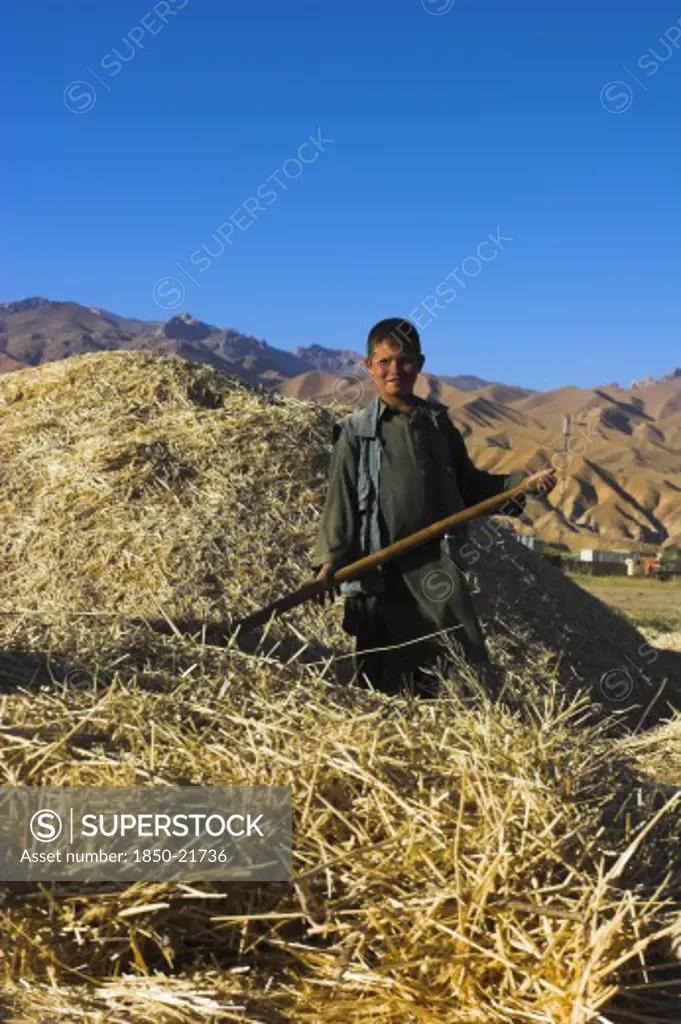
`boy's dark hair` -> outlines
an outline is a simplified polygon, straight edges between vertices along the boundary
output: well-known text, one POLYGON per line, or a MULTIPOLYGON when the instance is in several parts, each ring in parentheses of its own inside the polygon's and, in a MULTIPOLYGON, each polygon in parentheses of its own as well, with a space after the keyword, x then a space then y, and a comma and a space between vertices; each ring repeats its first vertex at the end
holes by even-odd
POLYGON ((367 340, 367 358, 371 357, 374 348, 383 341, 391 341, 403 348, 407 347, 416 355, 421 355, 421 346, 419 334, 414 324, 403 318, 395 317, 381 320, 370 329, 367 340))

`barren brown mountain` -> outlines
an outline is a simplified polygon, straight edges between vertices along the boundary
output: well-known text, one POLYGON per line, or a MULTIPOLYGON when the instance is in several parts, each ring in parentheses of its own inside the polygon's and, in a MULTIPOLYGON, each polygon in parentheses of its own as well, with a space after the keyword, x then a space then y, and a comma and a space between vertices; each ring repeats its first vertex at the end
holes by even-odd
MULTIPOLYGON (((664 380, 625 390, 615 385, 585 389, 569 386, 542 394, 501 384, 489 384, 473 392, 464 391, 425 373, 417 381, 417 395, 438 400, 449 408, 451 417, 466 437, 469 451, 479 466, 501 473, 522 467, 532 470, 549 461, 559 470, 559 486, 544 503, 535 502, 518 527, 535 530, 540 538, 576 548, 612 548, 634 550, 681 541, 681 376, 672 374, 664 380), (569 415, 569 434, 563 433, 569 415)), ((358 371, 350 378, 314 370, 282 383, 281 390, 287 395, 341 407, 365 405, 377 392, 367 373, 358 371)))
MULTIPOLYGON (((625 389, 613 384, 587 389, 568 386, 544 393, 501 383, 491 383, 473 375, 439 376, 425 373, 418 379, 417 394, 442 401, 468 440, 469 449, 479 466, 501 472, 525 466, 529 471, 550 460, 559 471, 560 484, 543 506, 536 501, 520 528, 535 530, 540 538, 573 547, 638 549, 645 545, 681 544, 681 371, 677 370, 658 381, 647 378, 625 389), (569 415, 569 434, 563 433, 569 415)), ((84 353, 121 349, 147 349, 165 354, 175 354, 303 400, 336 405, 339 412, 366 404, 376 392, 361 364, 361 355, 353 349, 330 349, 318 344, 286 351, 238 331, 211 326, 182 313, 163 321, 142 321, 71 303, 32 298, 0 305, 0 374, 84 353)))
POLYGON ((174 316, 167 321, 145 321, 121 317, 98 308, 82 306, 73 302, 58 302, 36 297, 0 305, 0 373, 12 371, 26 365, 35 366, 73 355, 124 349, 157 351, 162 354, 176 354, 195 362, 205 363, 219 370, 239 376, 251 383, 262 383, 270 386, 310 368, 312 364, 286 351, 270 346, 266 342, 230 329, 221 329, 194 319, 187 312, 174 316))

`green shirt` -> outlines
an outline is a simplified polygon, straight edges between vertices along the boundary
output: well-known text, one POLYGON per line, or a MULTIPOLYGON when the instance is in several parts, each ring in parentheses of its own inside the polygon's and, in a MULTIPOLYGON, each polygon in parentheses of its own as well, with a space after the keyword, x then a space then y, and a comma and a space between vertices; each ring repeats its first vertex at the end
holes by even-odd
MULTIPOLYGON (((379 400, 378 423, 377 429, 382 449, 379 482, 379 521, 382 547, 392 543, 450 514, 517 485, 525 474, 492 474, 476 468, 468 456, 463 436, 447 418, 448 444, 455 471, 461 502, 443 489, 443 469, 437 463, 429 441, 429 428, 424 400, 414 396, 414 408, 405 413, 379 400)), ((334 446, 330 466, 327 496, 318 529, 313 561, 314 570, 330 561, 336 569, 362 556, 357 546, 357 457, 345 433, 341 431, 334 446)))

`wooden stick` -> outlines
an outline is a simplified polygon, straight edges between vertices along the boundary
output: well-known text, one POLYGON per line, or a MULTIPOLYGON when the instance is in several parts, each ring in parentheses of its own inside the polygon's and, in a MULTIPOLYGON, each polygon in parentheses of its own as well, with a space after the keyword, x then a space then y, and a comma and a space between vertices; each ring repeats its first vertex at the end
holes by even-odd
MULTIPOLYGON (((354 579, 376 566, 384 564, 405 553, 427 542, 441 537, 454 527, 458 527, 475 518, 493 513, 537 484, 548 470, 544 469, 527 478, 519 485, 436 522, 369 555, 338 569, 333 575, 333 585, 354 579)), ((315 579, 300 588, 269 604, 236 623, 234 629, 244 634, 265 623, 274 614, 281 614, 316 596, 328 588, 329 584, 315 579)))

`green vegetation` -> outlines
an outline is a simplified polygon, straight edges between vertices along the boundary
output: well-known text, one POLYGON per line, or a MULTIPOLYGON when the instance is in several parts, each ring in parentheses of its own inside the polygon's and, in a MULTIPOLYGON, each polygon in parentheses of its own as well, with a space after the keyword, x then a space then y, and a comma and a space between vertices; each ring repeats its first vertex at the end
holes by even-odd
POLYGON ((681 628, 681 617, 677 615, 666 618, 662 618, 658 616, 634 618, 636 617, 630 617, 630 621, 639 628, 655 630, 661 633, 671 633, 681 628))
POLYGON ((638 628, 654 630, 663 633, 670 633, 681 629, 681 577, 673 577, 668 580, 649 579, 625 577, 598 577, 574 575, 572 579, 591 593, 622 614, 638 628))

